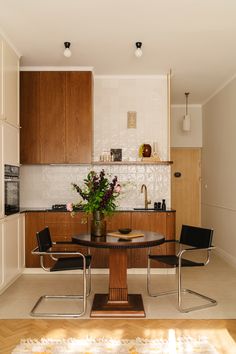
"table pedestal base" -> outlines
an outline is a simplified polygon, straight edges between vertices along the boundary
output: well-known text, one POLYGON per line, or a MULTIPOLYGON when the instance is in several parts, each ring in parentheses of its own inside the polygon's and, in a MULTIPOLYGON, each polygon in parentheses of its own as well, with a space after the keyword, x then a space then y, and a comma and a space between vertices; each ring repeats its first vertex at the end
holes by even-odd
POLYGON ((141 294, 128 294, 128 302, 108 302, 108 294, 95 294, 91 311, 90 317, 129 317, 142 318, 146 317, 141 294))

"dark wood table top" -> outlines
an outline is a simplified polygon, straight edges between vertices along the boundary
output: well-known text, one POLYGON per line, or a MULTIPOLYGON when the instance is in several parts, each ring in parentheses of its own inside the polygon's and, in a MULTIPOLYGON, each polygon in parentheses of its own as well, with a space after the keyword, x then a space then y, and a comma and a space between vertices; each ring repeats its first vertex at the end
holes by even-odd
POLYGON ((89 247, 100 248, 110 248, 108 249, 117 248, 123 249, 138 248, 144 248, 151 247, 159 245, 163 243, 165 239, 163 235, 158 233, 140 230, 134 230, 132 232, 145 234, 143 235, 145 236, 128 239, 128 240, 106 235, 102 237, 95 237, 90 234, 81 234, 72 236, 72 242, 85 246, 89 247))

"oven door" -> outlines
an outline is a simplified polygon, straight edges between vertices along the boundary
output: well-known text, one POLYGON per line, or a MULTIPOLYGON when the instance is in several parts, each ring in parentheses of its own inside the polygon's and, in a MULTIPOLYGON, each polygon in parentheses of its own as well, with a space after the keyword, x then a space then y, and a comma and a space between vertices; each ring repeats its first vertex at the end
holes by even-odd
POLYGON ((5 180, 5 215, 9 215, 20 212, 19 211, 19 180, 8 179, 10 180, 5 180))

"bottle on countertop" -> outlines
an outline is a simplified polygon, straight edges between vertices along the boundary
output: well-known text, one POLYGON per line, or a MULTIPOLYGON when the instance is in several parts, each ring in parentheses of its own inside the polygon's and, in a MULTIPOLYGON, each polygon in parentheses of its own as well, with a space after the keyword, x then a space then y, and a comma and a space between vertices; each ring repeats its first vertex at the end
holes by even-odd
POLYGON ((162 199, 162 210, 166 210, 166 204, 165 199, 162 199))

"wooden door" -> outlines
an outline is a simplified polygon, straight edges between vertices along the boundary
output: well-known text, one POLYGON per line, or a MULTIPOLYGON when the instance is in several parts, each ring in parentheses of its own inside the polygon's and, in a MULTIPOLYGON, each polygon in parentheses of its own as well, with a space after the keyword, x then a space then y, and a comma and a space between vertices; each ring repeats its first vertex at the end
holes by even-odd
POLYGON ((171 200, 172 208, 176 210, 176 238, 178 238, 181 230, 182 224, 187 224, 195 226, 201 226, 201 148, 171 148, 171 160, 173 160, 173 164, 171 168, 171 200))
POLYGON ((39 83, 40 72, 20 72, 20 123, 21 127, 20 132, 20 160, 21 164, 36 164, 40 163, 41 159, 40 150, 40 127, 39 114, 40 110, 39 83))
POLYGON ((66 75, 66 163, 91 163, 92 153, 92 81, 92 72, 67 72, 66 75))
POLYGON ((41 163, 65 163, 65 91, 65 84, 66 76, 65 72, 46 72, 40 72, 40 136, 41 158, 41 163))

